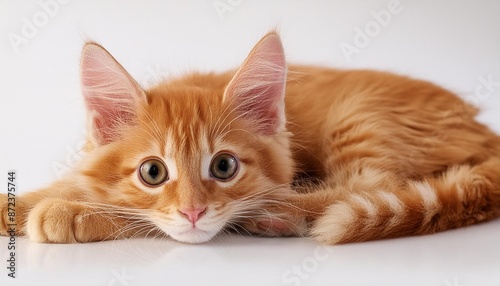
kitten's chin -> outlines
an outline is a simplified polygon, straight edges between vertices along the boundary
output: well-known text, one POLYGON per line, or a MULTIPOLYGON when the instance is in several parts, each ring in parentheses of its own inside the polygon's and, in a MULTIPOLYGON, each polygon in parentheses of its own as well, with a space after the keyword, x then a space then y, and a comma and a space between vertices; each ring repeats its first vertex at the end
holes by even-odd
POLYGON ((189 230, 175 233, 169 232, 169 236, 178 241, 186 243, 195 244, 203 243, 208 241, 212 239, 217 233, 217 231, 209 231, 201 230, 197 228, 194 228, 189 230))

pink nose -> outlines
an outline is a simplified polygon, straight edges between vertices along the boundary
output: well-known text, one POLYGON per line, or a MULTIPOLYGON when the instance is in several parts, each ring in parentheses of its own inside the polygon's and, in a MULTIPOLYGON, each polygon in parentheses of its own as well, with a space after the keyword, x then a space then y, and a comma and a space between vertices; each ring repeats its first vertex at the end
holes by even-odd
POLYGON ((205 214, 206 210, 206 208, 197 208, 193 209, 191 208, 188 208, 184 209, 180 209, 179 212, 181 215, 185 217, 194 224, 205 214))

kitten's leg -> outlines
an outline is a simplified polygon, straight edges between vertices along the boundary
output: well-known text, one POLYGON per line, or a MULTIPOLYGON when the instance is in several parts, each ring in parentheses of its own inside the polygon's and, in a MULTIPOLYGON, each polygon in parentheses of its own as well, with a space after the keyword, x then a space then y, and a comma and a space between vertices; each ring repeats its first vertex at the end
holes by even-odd
POLYGON ((438 177, 433 176, 417 181, 406 181, 402 183, 394 183, 394 178, 384 179, 384 175, 376 176, 374 172, 367 176, 351 177, 361 183, 369 182, 378 186, 370 188, 348 188, 345 196, 326 208, 323 215, 316 220, 310 232, 319 241, 330 244, 351 242, 414 235, 427 234, 468 225, 497 217, 500 213, 500 159, 490 159, 474 166, 463 165, 452 167, 438 177), (374 176, 382 182, 374 182, 374 176))
MULTIPOLYGON (((135 224, 128 218, 141 216, 127 213, 123 210, 119 213, 110 207, 90 208, 91 204, 85 196, 86 192, 77 188, 70 179, 55 182, 49 187, 17 196, 15 203, 15 234, 19 236, 28 235, 32 240, 40 242, 58 242, 62 243, 94 241, 134 235, 139 230, 143 231, 147 227, 145 222, 140 223, 135 220, 135 224)), ((0 235, 9 235, 11 219, 9 215, 8 196, 0 193, 0 235)))
MULTIPOLYGON (((15 205, 8 204, 8 198, 6 194, 0 194, 0 235, 8 235, 7 231, 7 227, 13 217, 16 225, 15 232, 17 236, 21 236, 26 235, 26 224, 29 212, 34 206, 43 200, 49 198, 58 198, 70 200, 82 200, 84 192, 73 187, 74 185, 69 178, 65 180, 60 180, 55 182, 48 187, 16 196, 15 197, 15 205), (14 216, 9 216, 9 207, 14 208, 15 213, 14 216)), ((13 201, 11 198, 11 204, 13 201)))
POLYGON ((4 236, 9 235, 8 231, 14 228, 8 225, 15 224, 15 232, 16 236, 22 236, 26 234, 25 226, 26 224, 28 213, 33 206, 41 200, 52 195, 48 189, 42 189, 37 191, 13 197, 8 198, 7 194, 0 194, 0 235, 4 236))
POLYGON ((69 201, 61 199, 45 199, 36 205, 30 212, 28 217, 26 230, 28 235, 33 241, 40 242, 66 243, 85 242, 109 240, 132 236, 138 233, 147 232, 153 229, 152 224, 146 221, 138 219, 129 219, 134 216, 121 209, 111 209, 107 207, 97 207, 85 202, 69 201))

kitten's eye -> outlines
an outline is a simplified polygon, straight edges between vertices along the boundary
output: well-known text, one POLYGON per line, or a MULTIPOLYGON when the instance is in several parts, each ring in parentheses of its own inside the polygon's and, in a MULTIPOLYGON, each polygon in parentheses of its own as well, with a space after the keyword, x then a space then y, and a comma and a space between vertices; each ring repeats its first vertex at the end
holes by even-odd
POLYGON ((153 158, 145 161, 140 165, 139 170, 139 176, 142 182, 150 186, 157 186, 165 182, 168 178, 168 171, 166 167, 162 161, 158 159, 153 158))
POLYGON ((218 180, 225 181, 231 179, 236 173, 238 169, 238 163, 237 159, 233 156, 226 153, 222 153, 215 156, 212 160, 210 167, 211 176, 218 180))

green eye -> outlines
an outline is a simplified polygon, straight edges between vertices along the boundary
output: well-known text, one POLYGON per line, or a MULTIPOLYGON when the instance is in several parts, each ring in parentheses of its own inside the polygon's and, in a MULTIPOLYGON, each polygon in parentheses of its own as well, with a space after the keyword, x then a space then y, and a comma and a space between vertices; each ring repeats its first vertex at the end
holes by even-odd
POLYGON ((230 179, 234 177, 238 170, 238 163, 237 159, 233 156, 226 153, 222 153, 215 156, 212 160, 210 167, 210 172, 212 177, 216 179, 221 181, 225 181, 230 179))
POLYGON ((143 162, 140 166, 138 172, 139 172, 139 176, 142 182, 149 186, 157 186, 165 182, 168 178, 168 171, 164 163, 160 159, 152 158, 143 162))

